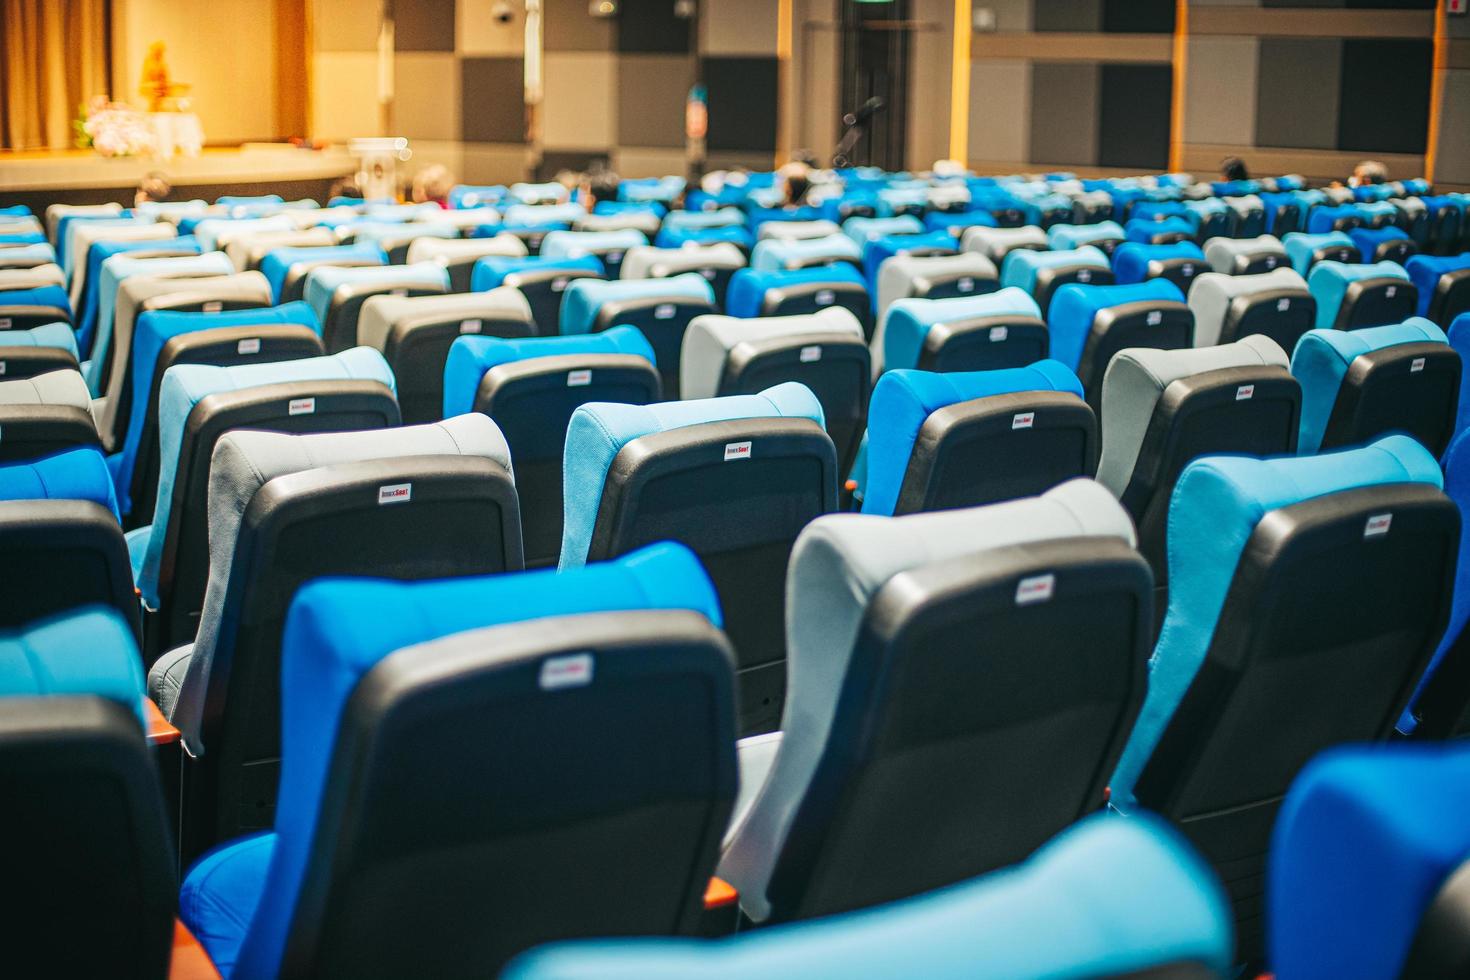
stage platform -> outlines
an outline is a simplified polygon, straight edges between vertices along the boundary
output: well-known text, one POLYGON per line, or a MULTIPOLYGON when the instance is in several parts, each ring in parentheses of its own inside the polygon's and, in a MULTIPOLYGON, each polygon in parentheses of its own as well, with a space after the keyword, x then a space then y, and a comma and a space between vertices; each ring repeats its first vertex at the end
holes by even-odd
POLYGON ((285 144, 261 144, 226 148, 206 148, 195 158, 179 158, 166 162, 140 157, 105 159, 89 150, 0 153, 0 205, 26 204, 39 215, 51 203, 92 204, 113 201, 131 206, 134 191, 144 176, 155 171, 165 174, 174 187, 174 199, 214 199, 222 195, 280 194, 287 199, 313 198, 325 204, 332 182, 356 170, 356 161, 343 146, 314 151, 285 144))

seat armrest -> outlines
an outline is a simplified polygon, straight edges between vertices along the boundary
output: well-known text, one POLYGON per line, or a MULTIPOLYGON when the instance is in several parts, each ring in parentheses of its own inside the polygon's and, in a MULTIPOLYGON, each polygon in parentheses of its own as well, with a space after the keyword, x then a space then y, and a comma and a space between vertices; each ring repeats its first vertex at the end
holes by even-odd
POLYGON ((180 741, 182 733, 165 718, 157 704, 150 698, 144 698, 144 713, 146 724, 146 736, 149 743, 156 746, 174 744, 180 741))
POLYGON ((176 919, 168 980, 220 980, 220 974, 210 960, 207 953, 197 939, 181 921, 176 919))
POLYGON ((704 910, 699 922, 698 934, 709 939, 733 934, 737 930, 739 919, 738 892, 732 885, 717 877, 711 877, 704 895, 704 910))

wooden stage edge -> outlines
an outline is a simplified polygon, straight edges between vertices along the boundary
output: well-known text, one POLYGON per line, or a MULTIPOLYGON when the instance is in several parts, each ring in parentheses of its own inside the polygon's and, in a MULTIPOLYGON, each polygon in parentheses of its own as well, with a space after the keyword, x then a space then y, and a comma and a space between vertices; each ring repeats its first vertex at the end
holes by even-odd
POLYGON ((0 206, 26 204, 39 215, 50 203, 89 204, 116 202, 130 206, 135 189, 144 176, 155 171, 163 173, 174 187, 173 200, 212 199, 225 195, 280 194, 287 199, 313 198, 324 204, 332 183, 357 169, 355 159, 342 147, 321 150, 298 149, 288 144, 247 144, 237 147, 206 148, 198 157, 164 161, 135 157, 107 159, 85 150, 41 152, 0 152, 0 206))

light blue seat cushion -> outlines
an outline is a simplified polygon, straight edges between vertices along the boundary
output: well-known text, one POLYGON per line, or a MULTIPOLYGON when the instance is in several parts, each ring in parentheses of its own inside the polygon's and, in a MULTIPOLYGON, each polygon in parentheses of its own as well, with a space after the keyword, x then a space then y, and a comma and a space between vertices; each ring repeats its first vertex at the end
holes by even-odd
POLYGON ((1157 278, 1129 285, 1088 285, 1073 283, 1062 286, 1055 292, 1048 314, 1051 356, 1076 372, 1097 313, 1110 307, 1137 302, 1184 302, 1184 294, 1171 280, 1157 278))
POLYGON ((521 955, 501 974, 504 980, 769 980, 923 977, 927 980, 1061 980, 1150 973, 1154 968, 1188 961, 1223 976, 1230 970, 1233 938, 1229 907, 1212 871, 1174 831, 1150 815, 1126 821, 1097 814, 1068 829, 1017 866, 899 902, 810 921, 765 928, 714 941, 681 938, 592 940, 558 943, 521 955))
POLYGON ((260 268, 270 285, 274 301, 279 302, 291 266, 299 262, 314 262, 340 259, 384 265, 388 264, 388 256, 376 242, 364 241, 349 245, 304 247, 284 247, 271 250, 262 259, 260 268))
POLYGON ((1260 459, 1242 456, 1207 456, 1189 463, 1175 486, 1168 515, 1167 554, 1170 587, 1167 612, 1157 645, 1149 663, 1149 685, 1144 705, 1110 782, 1113 805, 1126 812, 1135 808, 1134 786, 1203 662, 1211 642, 1241 554, 1259 522, 1268 512, 1339 491, 1410 481, 1440 487, 1443 481, 1438 464, 1424 447, 1408 436, 1392 435, 1363 447, 1315 456, 1260 459))
POLYGON ((79 356, 76 333, 70 325, 63 322, 56 322, 24 330, 14 330, 0 331, 0 347, 24 347, 55 348, 68 351, 75 357, 79 356))
POLYGON ((542 357, 570 355, 595 355, 622 354, 642 357, 656 365, 653 348, 637 328, 624 325, 597 334, 511 339, 464 335, 457 337, 451 346, 445 365, 443 415, 449 418, 472 411, 478 389, 485 374, 498 365, 542 357))
POLYGON ((971 297, 948 299, 930 299, 908 298, 898 300, 889 306, 880 329, 883 370, 916 368, 928 334, 935 325, 973 318, 1000 316, 1028 317, 1042 320, 1040 308, 1030 294, 1016 287, 1009 287, 992 293, 971 297))
POLYGON ((914 251, 924 251, 931 254, 953 254, 958 251, 958 242, 946 229, 915 234, 884 235, 868 239, 863 245, 863 264, 865 276, 870 286, 876 286, 878 274, 883 262, 892 257, 914 251))
POLYGON ((63 286, 54 283, 27 289, 0 290, 0 316, 6 307, 25 306, 38 306, 55 307, 64 311, 69 318, 72 314, 72 309, 67 291, 63 286))
POLYGON ((702 614, 718 627, 721 620, 715 590, 694 555, 684 546, 665 541, 616 559, 562 574, 551 570, 415 582, 362 579, 320 579, 303 587, 292 602, 283 633, 281 662, 282 762, 275 832, 231 842, 203 858, 187 875, 181 894, 180 914, 225 976, 264 977, 277 975, 308 861, 340 717, 359 680, 391 652, 460 632, 554 616, 615 610, 686 609, 702 614))
MULTIPOLYGON (((35 235, 36 241, 28 244, 19 244, 2 240, 0 242, 12 246, 4 249, 2 254, 4 258, 13 264, 22 260, 39 264, 57 264, 57 256, 53 247, 45 241, 43 236, 35 235)), ((6 236, 7 239, 16 236, 6 236)))
POLYGON ((641 232, 631 229, 597 232, 557 231, 547 234, 542 242, 541 255, 550 259, 576 258, 609 253, 621 253, 632 247, 649 244, 647 237, 641 232))
POLYGON ((842 224, 843 233, 861 247, 866 241, 888 235, 921 234, 924 230, 923 223, 914 215, 902 215, 896 216, 871 218, 863 217, 852 217, 845 220, 842 224))
POLYGON ((1356 228, 1349 230, 1348 234, 1358 249, 1360 254, 1365 261, 1372 261, 1379 247, 1390 242, 1410 242, 1410 236, 1400 228, 1390 226, 1382 228, 1356 228))
POLYGON ((587 272, 599 276, 605 275, 605 269, 601 259, 591 255, 575 258, 551 259, 544 255, 538 256, 512 257, 492 256, 477 259, 472 267, 471 280, 471 291, 488 291, 501 286, 506 278, 514 273, 543 271, 587 272))
POLYGON ((640 406, 597 402, 584 404, 574 412, 568 426, 563 465, 564 499, 564 525, 559 567, 569 569, 585 565, 609 467, 622 447, 641 436, 704 423, 755 418, 806 418, 825 428, 822 405, 807 386, 789 381, 754 394, 660 403, 640 406))
POLYGON ((382 354, 373 348, 359 347, 323 357, 225 367, 206 365, 178 365, 165 372, 159 395, 158 409, 160 470, 155 510, 137 583, 149 608, 158 609, 158 576, 173 497, 178 462, 187 418, 197 402, 211 394, 285 382, 323 380, 375 380, 394 390, 394 377, 382 354))
POLYGON ((498 203, 505 195, 508 189, 503 185, 461 185, 454 186, 449 195, 449 203, 453 209, 467 209, 498 203))
POLYGON ((672 175, 660 177, 621 180, 618 187, 619 200, 631 202, 654 202, 669 203, 679 198, 686 188, 686 179, 672 175))
POLYGON ((140 725, 140 738, 145 725, 143 709, 144 685, 142 662, 133 633, 116 610, 101 606, 88 606, 33 622, 21 628, 0 631, 0 712, 5 698, 80 695, 96 695, 116 702, 129 709, 140 725))
POLYGON ((1317 303, 1316 327, 1320 329, 1332 328, 1335 323, 1349 285, 1354 282, 1374 278, 1391 278, 1409 281, 1407 272, 1399 264, 1387 261, 1369 264, 1349 264, 1332 261, 1322 261, 1313 266, 1308 277, 1309 290, 1317 303))
POLYGON ((813 260, 832 262, 844 260, 856 263, 862 259, 862 248, 848 236, 841 234, 833 234, 816 238, 802 239, 769 238, 756 242, 751 255, 750 268, 762 271, 780 270, 809 264, 813 260))
POLYGON ((1401 324, 1350 331, 1319 329, 1308 331, 1298 342, 1292 356, 1291 373, 1302 386, 1302 405, 1298 452, 1303 455, 1311 455, 1319 449, 1343 380, 1352 361, 1360 355, 1397 345, 1412 343, 1448 343, 1448 338, 1440 328, 1424 318, 1414 317, 1401 324))
POLYGON ((1085 245, 1093 245, 1104 241, 1120 242, 1126 239, 1123 227, 1116 222, 1110 220, 1094 224, 1082 225, 1056 224, 1047 231, 1049 247, 1054 250, 1062 251, 1075 249, 1085 245))
POLYGON ((1112 264, 1116 282, 1121 285, 1145 282, 1148 278, 1149 264, 1153 261, 1167 261, 1177 259, 1192 260, 1198 264, 1196 269, 1207 269, 1206 258, 1200 246, 1191 241, 1162 244, 1153 244, 1129 241, 1119 246, 1114 252, 1112 264))
POLYGON ((826 283, 859 285, 866 289, 866 283, 861 273, 849 263, 843 262, 797 270, 760 271, 749 268, 738 269, 731 278, 726 298, 726 314, 742 319, 763 316, 762 306, 766 294, 769 290, 814 283, 826 283))
POLYGON ((1345 232, 1331 232, 1323 234, 1309 234, 1298 232, 1286 234, 1282 241, 1293 268, 1304 277, 1308 276, 1312 266, 1314 253, 1319 249, 1339 247, 1355 247, 1350 237, 1345 232))
POLYGON ((201 252, 197 238, 189 235, 167 239, 151 239, 124 241, 94 241, 86 258, 86 272, 76 311, 78 322, 79 346, 82 351, 89 351, 98 320, 100 300, 100 282, 103 263, 114 255, 135 252, 176 252, 197 255, 201 252))
POLYGON ((982 210, 971 210, 962 212, 950 212, 932 211, 924 216, 924 228, 929 231, 945 230, 958 240, 965 229, 976 226, 995 227, 997 223, 993 216, 982 210))
POLYGON ((121 227, 132 227, 154 223, 149 219, 143 219, 126 212, 116 214, 64 214, 57 224, 56 250, 59 262, 68 280, 72 279, 78 266, 85 262, 86 256, 75 254, 73 229, 84 222, 88 228, 121 227))
POLYGON ((755 241, 753 232, 749 228, 738 225, 725 225, 713 227, 687 227, 667 225, 656 234, 654 244, 661 248, 673 248, 682 247, 687 244, 706 244, 722 242, 732 242, 747 251, 752 249, 755 241))
POLYGON ((1156 236, 1166 234, 1179 234, 1192 239, 1196 229, 1194 223, 1185 217, 1171 217, 1160 220, 1146 220, 1134 218, 1125 223, 1125 236, 1128 241, 1148 244, 1153 243, 1156 236))
POLYGON ((1096 247, 1088 245, 1075 249, 1059 251, 1040 251, 1032 249, 1014 249, 1006 254, 1002 262, 1000 283, 1002 287, 1014 286, 1034 294, 1037 274, 1041 269, 1068 266, 1081 266, 1107 271, 1111 268, 1106 254, 1096 247))
POLYGON ((1439 256, 1417 255, 1411 256, 1405 264, 1406 271, 1418 292, 1418 315, 1427 316, 1435 291, 1442 276, 1463 269, 1470 269, 1470 251, 1456 256, 1439 256))
POLYGON ((560 333, 564 335, 591 333, 602 303, 653 298, 666 298, 671 302, 715 303, 713 290, 708 281, 699 273, 687 273, 663 279, 617 280, 582 278, 573 280, 564 291, 560 315, 560 333))
POLYGON ((117 518, 119 511, 108 466, 102 454, 95 447, 80 447, 33 460, 0 464, 0 501, 56 499, 90 501, 106 508, 117 518))
POLYGON ((448 271, 442 266, 428 261, 409 265, 354 267, 319 267, 309 272, 303 297, 322 323, 326 323, 335 291, 341 286, 365 283, 382 284, 389 287, 397 283, 418 283, 437 278, 445 292, 449 290, 448 271))

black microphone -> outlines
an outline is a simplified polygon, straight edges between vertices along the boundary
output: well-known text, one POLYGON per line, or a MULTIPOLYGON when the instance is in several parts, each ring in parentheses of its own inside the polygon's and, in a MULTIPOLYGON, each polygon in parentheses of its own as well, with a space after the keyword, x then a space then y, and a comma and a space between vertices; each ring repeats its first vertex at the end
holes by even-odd
POLYGON ((854 113, 848 113, 843 118, 844 125, 853 126, 865 122, 886 106, 884 99, 876 96, 869 99, 854 113))

